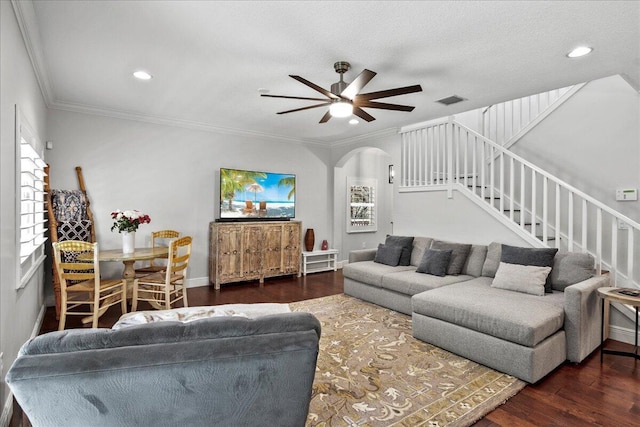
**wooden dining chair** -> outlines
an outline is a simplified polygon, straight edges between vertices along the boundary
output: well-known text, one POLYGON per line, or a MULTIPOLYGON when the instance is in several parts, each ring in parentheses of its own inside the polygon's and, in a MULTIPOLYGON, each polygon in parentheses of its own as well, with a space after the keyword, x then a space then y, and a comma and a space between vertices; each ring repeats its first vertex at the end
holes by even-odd
POLYGON ((142 277, 134 281, 132 305, 132 311, 137 311, 137 307, 138 301, 148 301, 154 308, 163 309, 171 309, 175 303, 182 300, 184 307, 188 307, 188 301, 186 289, 186 277, 190 256, 192 244, 192 237, 186 236, 172 241, 169 247, 166 271, 153 273, 142 277))
MULTIPOLYGON (((166 270, 165 260, 158 264, 158 261, 167 259, 167 256, 151 259, 148 265, 135 269, 136 277, 164 271, 166 270)), ((168 239, 174 239, 179 238, 180 234, 178 231, 172 230, 159 230, 151 233, 151 247, 154 247, 162 245, 167 246, 166 241, 168 239)))
POLYGON ((101 279, 98 258, 99 254, 98 243, 93 243, 81 241, 68 240, 66 241, 53 243, 54 260, 61 288, 61 309, 58 330, 64 330, 67 315, 73 315, 92 316, 92 327, 97 329, 99 316, 110 306, 120 303, 123 315, 127 311, 126 288, 126 281, 122 279, 101 279))

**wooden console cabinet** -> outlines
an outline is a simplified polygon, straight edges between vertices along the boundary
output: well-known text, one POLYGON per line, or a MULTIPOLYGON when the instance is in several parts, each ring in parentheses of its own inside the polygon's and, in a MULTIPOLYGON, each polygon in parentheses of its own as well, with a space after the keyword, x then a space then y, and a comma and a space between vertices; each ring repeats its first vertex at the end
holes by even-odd
POLYGON ((209 279, 216 289, 220 289, 220 284, 258 279, 262 283, 265 277, 271 277, 285 275, 296 275, 300 278, 301 236, 301 223, 297 221, 261 221, 259 222, 211 222, 209 240, 210 244, 209 253, 209 279))

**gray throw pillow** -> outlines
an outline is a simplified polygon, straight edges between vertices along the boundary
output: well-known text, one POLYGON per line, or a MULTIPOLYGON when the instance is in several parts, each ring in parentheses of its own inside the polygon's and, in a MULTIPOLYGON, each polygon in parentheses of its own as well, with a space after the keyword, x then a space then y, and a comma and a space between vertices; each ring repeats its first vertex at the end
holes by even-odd
POLYGON ((545 296, 545 283, 552 267, 544 267, 538 266, 513 264, 501 262, 493 280, 491 286, 496 288, 525 293, 540 296, 545 296))
POLYGON ((385 245, 390 246, 400 246, 404 249, 402 252, 398 265, 402 266, 406 266, 410 265, 414 237, 410 236, 399 236, 387 235, 385 242, 385 245))
POLYGON ((415 237, 413 242, 410 265, 418 267, 421 261, 423 256, 426 249, 430 248, 433 238, 423 237, 415 237))
MULTIPOLYGON (((543 267, 553 267, 554 258, 559 249, 555 248, 534 248, 516 247, 504 244, 503 243, 502 248, 501 262, 513 264, 525 265, 543 267)), ((545 285, 545 293, 551 293, 552 291, 551 277, 550 274, 547 278, 545 285)))
POLYGON ((391 266, 397 266, 400 259, 401 254, 403 248, 399 246, 392 246, 381 244, 379 244, 374 260, 374 262, 383 264, 391 266))
POLYGON ((461 273, 471 248, 471 244, 463 244, 447 242, 437 240, 433 240, 431 247, 433 249, 448 250, 452 250, 451 260, 448 267, 447 272, 448 275, 458 275, 461 273))
POLYGON ((452 254, 452 250, 426 249, 417 271, 419 273, 424 273, 442 277, 446 275, 452 254))
POLYGON ((495 277, 496 272, 499 266, 501 257, 502 244, 497 242, 493 242, 489 244, 485 261, 482 268, 482 277, 495 277))
POLYGON ((563 291, 568 286, 589 279, 595 275, 595 271, 594 267, 595 261, 593 256, 587 253, 565 252, 558 252, 555 257, 553 267, 551 273, 551 281, 553 290, 563 291))

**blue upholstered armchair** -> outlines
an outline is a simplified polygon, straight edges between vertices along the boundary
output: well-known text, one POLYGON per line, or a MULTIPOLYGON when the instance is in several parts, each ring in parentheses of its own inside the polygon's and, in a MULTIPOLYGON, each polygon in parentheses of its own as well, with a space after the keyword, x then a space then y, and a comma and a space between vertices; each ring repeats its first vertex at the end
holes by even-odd
POLYGON ((117 329, 79 329, 54 332, 42 335, 26 343, 6 376, 6 381, 23 410, 34 426, 222 426, 227 427, 250 426, 304 426, 307 417, 318 351, 321 324, 312 314, 295 312, 268 315, 254 319, 239 317, 212 317, 187 323, 164 321, 117 329))

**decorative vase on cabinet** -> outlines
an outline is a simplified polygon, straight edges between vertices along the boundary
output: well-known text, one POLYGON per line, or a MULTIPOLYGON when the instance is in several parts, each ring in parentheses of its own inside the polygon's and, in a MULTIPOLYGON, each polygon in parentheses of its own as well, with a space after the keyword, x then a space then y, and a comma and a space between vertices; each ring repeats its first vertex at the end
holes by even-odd
POLYGON ((308 228, 306 231, 304 239, 305 250, 309 252, 313 250, 315 242, 314 228, 308 228))

